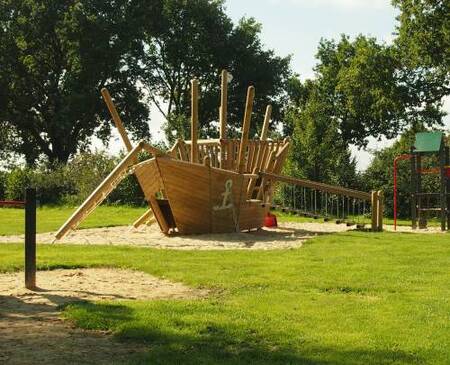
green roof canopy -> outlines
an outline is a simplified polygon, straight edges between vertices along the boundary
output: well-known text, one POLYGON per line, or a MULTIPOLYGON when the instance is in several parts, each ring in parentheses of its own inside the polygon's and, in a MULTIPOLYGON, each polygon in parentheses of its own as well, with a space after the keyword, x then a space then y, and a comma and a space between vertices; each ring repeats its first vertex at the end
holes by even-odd
POLYGON ((443 140, 443 132, 422 132, 416 134, 414 148, 415 148, 414 152, 420 153, 435 152, 439 152, 442 146, 443 140))

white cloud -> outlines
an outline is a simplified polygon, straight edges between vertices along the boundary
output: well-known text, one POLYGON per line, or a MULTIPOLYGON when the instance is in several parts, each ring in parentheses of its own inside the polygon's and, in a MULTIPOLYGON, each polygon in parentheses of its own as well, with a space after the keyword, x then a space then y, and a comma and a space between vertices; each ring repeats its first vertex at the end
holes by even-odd
POLYGON ((288 3, 305 7, 330 7, 346 9, 382 9, 391 6, 391 0, 269 0, 273 3, 279 4, 279 5, 288 3))

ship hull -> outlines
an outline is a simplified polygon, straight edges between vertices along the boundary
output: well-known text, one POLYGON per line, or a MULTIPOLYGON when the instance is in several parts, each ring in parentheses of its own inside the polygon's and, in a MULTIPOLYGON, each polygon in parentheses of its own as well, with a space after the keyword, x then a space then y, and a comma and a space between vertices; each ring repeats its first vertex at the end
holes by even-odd
POLYGON ((162 231, 166 233, 175 232, 182 234, 217 233, 237 232, 241 231, 261 228, 269 208, 260 201, 247 199, 247 192, 250 176, 227 170, 212 167, 200 164, 195 164, 165 157, 157 157, 137 167, 135 172, 141 182, 146 198, 149 202, 162 231))

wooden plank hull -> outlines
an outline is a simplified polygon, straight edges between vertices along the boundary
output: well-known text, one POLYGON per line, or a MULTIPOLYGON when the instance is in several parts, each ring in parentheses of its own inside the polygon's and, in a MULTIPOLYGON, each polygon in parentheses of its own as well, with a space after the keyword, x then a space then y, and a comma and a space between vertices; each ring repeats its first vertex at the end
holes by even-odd
POLYGON ((167 233, 169 225, 165 220, 163 212, 156 214, 158 210, 156 195, 162 191, 167 199, 177 230, 181 234, 220 233, 233 232, 259 228, 263 226, 264 218, 269 208, 262 205, 260 201, 247 201, 247 188, 249 180, 245 175, 234 172, 199 164, 195 164, 166 157, 156 157, 153 161, 137 168, 137 172, 142 178, 146 198, 150 201, 157 220, 163 232, 167 233))

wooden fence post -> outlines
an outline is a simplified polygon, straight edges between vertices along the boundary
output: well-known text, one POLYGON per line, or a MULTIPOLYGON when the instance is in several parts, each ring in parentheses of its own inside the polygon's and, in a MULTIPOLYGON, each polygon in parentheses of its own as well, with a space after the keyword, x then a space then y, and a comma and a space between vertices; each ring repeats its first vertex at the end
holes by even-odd
POLYGON ((32 188, 27 188, 25 196, 25 264, 25 287, 32 290, 36 288, 36 190, 32 188))
POLYGON ((383 190, 382 192, 381 190, 377 192, 378 197, 377 202, 377 216, 378 214, 377 221, 377 231, 383 231, 383 224, 384 204, 384 197, 383 190))
POLYGON ((378 223, 377 225, 378 217, 378 211, 377 213, 378 205, 378 192, 376 191, 372 191, 371 194, 371 208, 372 206, 371 224, 372 232, 376 232, 378 229, 378 223))

